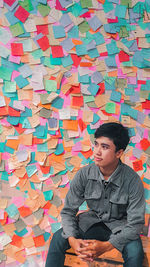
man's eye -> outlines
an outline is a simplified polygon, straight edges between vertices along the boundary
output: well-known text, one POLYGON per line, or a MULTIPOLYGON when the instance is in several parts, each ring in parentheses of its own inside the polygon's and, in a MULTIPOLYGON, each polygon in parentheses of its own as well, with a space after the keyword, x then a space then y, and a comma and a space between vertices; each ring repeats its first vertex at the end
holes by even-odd
POLYGON ((102 147, 104 150, 108 149, 108 146, 103 145, 102 147))
POLYGON ((99 144, 95 141, 94 140, 94 145, 97 146, 99 144))

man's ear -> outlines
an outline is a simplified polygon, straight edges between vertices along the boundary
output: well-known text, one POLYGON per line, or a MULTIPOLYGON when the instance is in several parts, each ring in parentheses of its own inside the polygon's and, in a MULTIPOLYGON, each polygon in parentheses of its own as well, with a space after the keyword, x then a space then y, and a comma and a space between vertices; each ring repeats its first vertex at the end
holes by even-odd
POLYGON ((116 154, 117 158, 121 158, 122 155, 124 151, 125 150, 121 149, 117 151, 116 154))

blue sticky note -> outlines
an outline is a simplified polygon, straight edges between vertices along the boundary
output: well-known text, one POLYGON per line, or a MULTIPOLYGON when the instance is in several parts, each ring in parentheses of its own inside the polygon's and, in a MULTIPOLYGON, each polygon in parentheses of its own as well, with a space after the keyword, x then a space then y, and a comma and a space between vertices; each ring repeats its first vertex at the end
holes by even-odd
POLYGON ((60 25, 58 26, 53 25, 53 30, 54 36, 57 40, 57 38, 62 38, 66 36, 66 34, 63 26, 60 25))
POLYGON ((135 129, 133 128, 129 128, 129 135, 130 137, 135 136, 135 129))
POLYGON ((52 190, 48 190, 48 191, 43 192, 44 197, 46 201, 51 200, 53 197, 53 191, 52 190))
POLYGON ((78 56, 84 55, 87 54, 86 45, 84 44, 80 45, 76 45, 76 52, 78 56))
POLYGON ((68 52, 69 51, 75 46, 72 41, 71 38, 67 38, 60 43, 64 50, 66 50, 68 52))
POLYGON ((68 56, 64 56, 62 59, 62 65, 65 67, 69 66, 73 64, 73 61, 70 55, 66 55, 68 56))
POLYGON ((16 77, 15 80, 19 88, 22 88, 28 85, 29 83, 27 79, 25 77, 24 79, 22 75, 20 75, 16 77))
POLYGON ((6 17, 10 25, 13 25, 19 22, 19 18, 18 20, 17 17, 14 16, 14 12, 10 11, 9 10, 6 14, 5 12, 5 17, 6 17))
POLYGON ((134 94, 134 88, 125 88, 125 95, 129 96, 134 94))
POLYGON ((116 16, 119 18, 125 18, 127 9, 127 7, 123 5, 116 5, 115 13, 115 17, 116 16))
POLYGON ((103 81, 103 77, 101 73, 99 71, 95 71, 91 76, 92 81, 97 84, 101 83, 103 81))
POLYGON ((59 21, 60 23, 63 27, 66 27, 72 23, 72 21, 70 17, 67 13, 64 13, 61 17, 59 21))
POLYGON ((103 36, 100 32, 96 32, 98 33, 95 33, 92 35, 96 43, 96 45, 99 45, 105 43, 105 41, 103 36))
POLYGON ((59 144, 58 143, 56 149, 54 153, 55 155, 59 155, 63 153, 64 152, 64 148, 62 143, 59 144))
POLYGON ((111 33, 114 34, 112 33, 117 33, 119 30, 117 26, 112 24, 113 23, 109 24, 104 24, 104 28, 105 32, 111 33))
POLYGON ((37 172, 37 168, 36 165, 32 164, 34 165, 29 165, 26 167, 26 171, 29 178, 30 177, 37 172))
POLYGON ((105 59, 105 62, 108 67, 117 67, 116 60, 115 61, 115 56, 109 56, 109 57, 105 59))
POLYGON ((56 128, 58 123, 58 120, 54 118, 48 118, 48 124, 50 128, 56 128))
POLYGON ((91 83, 87 89, 94 97, 96 95, 99 89, 99 86, 97 84, 93 83, 91 83))
POLYGON ((88 20, 88 24, 89 24, 93 31, 95 31, 102 26, 102 23, 96 15, 94 16, 90 19, 88 20))
POLYGON ((16 205, 12 203, 13 204, 11 204, 5 209, 8 214, 9 217, 12 218, 16 215, 18 214, 18 209, 16 205))
POLYGON ((106 81, 105 82, 105 90, 116 90, 115 81, 111 83, 111 84, 106 81))
POLYGON ((117 91, 112 91, 111 95, 110 100, 117 102, 120 102, 121 100, 121 93, 117 91))

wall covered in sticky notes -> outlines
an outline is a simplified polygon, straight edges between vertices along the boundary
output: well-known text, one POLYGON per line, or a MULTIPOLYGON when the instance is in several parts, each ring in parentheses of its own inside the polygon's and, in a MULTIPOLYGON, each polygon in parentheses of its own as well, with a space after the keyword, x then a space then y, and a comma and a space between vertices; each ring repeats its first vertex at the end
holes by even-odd
MULTIPOLYGON (((51 236, 61 225, 60 211, 63 206, 64 199, 72 179, 77 170, 93 161, 92 145, 95 129, 103 123, 113 121, 120 122, 129 128, 131 141, 122 160, 134 169, 140 176, 145 187, 146 209, 146 234, 150 235, 149 221, 150 207, 150 182, 149 178, 150 158, 150 119, 149 115, 150 103, 150 6, 149 0, 50 0, 40 0, 36 1, 26 0, 21 1, 13 0, 0 0, 0 142, 0 265, 9 267, 16 266, 43 266, 51 236)), ((86 209, 86 205, 82 205, 80 209, 86 209)))

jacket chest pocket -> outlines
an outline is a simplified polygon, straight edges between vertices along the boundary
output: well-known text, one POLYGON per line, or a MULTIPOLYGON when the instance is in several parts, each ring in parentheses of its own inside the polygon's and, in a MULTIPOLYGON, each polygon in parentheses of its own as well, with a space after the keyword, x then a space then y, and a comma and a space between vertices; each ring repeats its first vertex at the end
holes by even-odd
POLYGON ((116 197, 115 195, 110 198, 111 214, 111 218, 120 219, 123 217, 125 217, 127 215, 127 211, 128 201, 127 195, 122 194, 120 197, 121 198, 116 197))
POLYGON ((102 192, 102 188, 100 182, 99 182, 95 180, 89 180, 86 186, 84 196, 86 200, 93 200, 91 199, 95 200, 94 199, 96 200, 101 198, 102 192))

